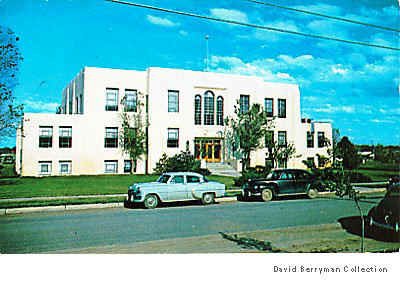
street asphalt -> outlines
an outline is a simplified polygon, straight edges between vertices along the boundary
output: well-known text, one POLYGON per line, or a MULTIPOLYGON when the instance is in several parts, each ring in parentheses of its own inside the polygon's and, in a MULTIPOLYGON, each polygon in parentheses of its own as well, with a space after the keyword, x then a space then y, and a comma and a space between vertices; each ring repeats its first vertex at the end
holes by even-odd
MULTIPOLYGON (((220 232, 240 232, 281 228, 296 226, 336 223, 339 218, 354 216, 358 214, 357 210, 353 201, 327 198, 322 198, 311 200, 302 198, 272 201, 268 203, 258 202, 244 202, 224 203, 207 206, 201 206, 196 203, 168 205, 154 210, 117 208, 108 209, 36 213, 19 215, 0 216, 0 253, 36 253, 115 245, 124 245, 139 242, 211 235, 220 232)), ((365 215, 379 199, 371 199, 361 204, 365 215)))

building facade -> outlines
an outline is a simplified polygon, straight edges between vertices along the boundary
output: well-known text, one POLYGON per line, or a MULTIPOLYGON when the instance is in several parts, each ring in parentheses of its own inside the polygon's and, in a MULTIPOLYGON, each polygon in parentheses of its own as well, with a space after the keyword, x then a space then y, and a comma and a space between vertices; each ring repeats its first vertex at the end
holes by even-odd
MULTIPOLYGON (((64 89, 62 95, 62 102, 57 114, 42 114, 26 113, 17 134, 17 144, 16 171, 23 176, 64 175, 117 174, 130 173, 132 166, 135 173, 151 172, 164 152, 169 156, 188 149, 198 158, 209 163, 228 163, 239 170, 241 162, 233 152, 225 136, 226 130, 224 118, 234 116, 234 107, 239 103, 241 109, 245 111, 255 103, 262 105, 269 116, 274 119, 274 126, 268 138, 283 144, 292 143, 296 150, 295 156, 279 167, 304 168, 303 160, 313 160, 321 165, 317 157, 327 157, 329 148, 323 141, 332 141, 332 128, 330 123, 316 122, 300 118, 300 93, 297 85, 291 84, 265 82, 262 78, 256 77, 162 68, 150 68, 145 71, 122 70, 118 69, 85 67, 64 89), (147 143, 147 154, 133 165, 121 147, 122 111, 133 117, 139 117, 146 122, 147 143)), ((264 166, 266 162, 267 147, 251 153, 251 166, 264 166)))

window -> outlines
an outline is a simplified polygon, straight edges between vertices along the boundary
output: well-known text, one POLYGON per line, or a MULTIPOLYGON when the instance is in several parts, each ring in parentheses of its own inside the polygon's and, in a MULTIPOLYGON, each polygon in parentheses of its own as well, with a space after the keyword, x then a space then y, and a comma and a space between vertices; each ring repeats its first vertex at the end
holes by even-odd
POLYGON ((249 95, 240 95, 240 99, 239 103, 240 107, 240 112, 243 113, 247 113, 249 110, 249 95))
POLYGON ((281 118, 286 118, 286 99, 278 99, 278 117, 281 118))
POLYGON ((287 132, 285 131, 278 131, 278 145, 281 146, 286 146, 287 144, 287 132))
POLYGON ((319 132, 317 133, 318 141, 318 147, 321 148, 325 146, 325 137, 324 132, 319 132))
POLYGON ((179 146, 179 129, 173 128, 168 128, 168 134, 167 147, 172 148, 178 148, 179 146))
POLYGON ((130 160, 125 160, 124 163, 124 173, 131 173, 132 167, 132 161, 130 160))
POLYGON ((118 161, 116 160, 106 160, 104 161, 105 171, 103 172, 108 173, 117 173, 118 171, 118 161))
POLYGON ((220 95, 217 99, 217 106, 216 113, 217 125, 221 125, 222 126, 224 125, 223 118, 223 103, 224 101, 222 97, 220 95))
POLYGON ((271 98, 265 98, 264 102, 265 106, 263 107, 265 107, 265 111, 267 115, 267 117, 273 117, 273 99, 271 98))
POLYGON ((42 148, 50 148, 52 147, 52 143, 53 127, 49 126, 40 126, 39 129, 39 147, 42 148))
POLYGON ((84 107, 83 96, 81 93, 79 97, 81 98, 79 100, 80 104, 79 109, 79 113, 82 114, 84 113, 84 107))
POLYGON ((137 91, 135 90, 127 90, 126 88, 125 92, 124 103, 124 107, 126 112, 137 112, 137 91))
POLYGON ((194 104, 195 115, 194 119, 195 121, 195 125, 200 125, 201 123, 201 97, 200 95, 196 95, 195 98, 195 106, 194 104))
POLYGON ((50 175, 52 171, 52 162, 50 161, 39 161, 39 174, 42 175, 50 175))
POLYGON ((187 183, 200 183, 200 177, 196 176, 187 176, 187 183))
POLYGON ((118 128, 116 127, 106 127, 105 130, 105 140, 104 147, 107 148, 117 148, 118 146, 118 128))
POLYGON ((72 170, 72 161, 59 161, 59 173, 63 175, 66 175, 71 174, 72 170))
POLYGON ((178 184, 183 184, 184 182, 184 176, 175 176, 171 179, 171 183, 178 184))
POLYGON ((204 95, 204 125, 214 125, 214 96, 213 92, 209 91, 206 91, 204 95))
POLYGON ((312 132, 311 131, 307 131, 307 147, 309 148, 313 148, 314 146, 314 136, 312 132))
POLYGON ((267 148, 271 148, 273 146, 274 142, 274 131, 268 131, 266 132, 265 141, 265 147, 267 148))
POLYGON ((105 110, 108 111, 118 111, 118 94, 119 90, 118 89, 108 88, 106 90, 106 103, 105 110))
POLYGON ((59 127, 59 148, 71 148, 72 146, 72 127, 59 127))
POLYGON ((168 112, 179 112, 179 91, 169 90, 168 91, 168 112))

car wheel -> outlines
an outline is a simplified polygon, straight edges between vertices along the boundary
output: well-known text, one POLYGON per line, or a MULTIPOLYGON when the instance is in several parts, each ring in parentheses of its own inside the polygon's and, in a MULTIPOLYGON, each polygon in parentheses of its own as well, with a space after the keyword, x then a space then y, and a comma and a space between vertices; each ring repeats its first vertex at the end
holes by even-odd
POLYGON ((316 189, 312 188, 310 188, 307 193, 307 196, 311 199, 313 199, 317 197, 318 195, 318 191, 316 189))
POLYGON ((158 205, 158 199, 156 195, 151 195, 153 194, 146 196, 145 201, 144 199, 144 204, 145 208, 150 209, 156 208, 158 205))
POLYGON ((271 189, 270 188, 266 188, 262 190, 261 195, 263 201, 266 202, 271 201, 273 198, 273 193, 271 189))
POLYGON ((207 193, 203 194, 203 195, 201 200, 203 205, 209 205, 214 203, 214 194, 210 193, 207 193))

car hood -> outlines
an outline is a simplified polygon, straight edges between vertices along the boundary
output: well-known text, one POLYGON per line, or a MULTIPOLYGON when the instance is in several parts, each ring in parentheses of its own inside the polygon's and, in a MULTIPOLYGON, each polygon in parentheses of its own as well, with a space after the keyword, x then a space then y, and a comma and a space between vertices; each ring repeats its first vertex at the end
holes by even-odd
POLYGON ((134 190, 150 188, 157 186, 157 187, 167 185, 162 183, 156 182, 146 182, 144 183, 137 183, 133 184, 130 186, 129 187, 130 190, 134 190))

